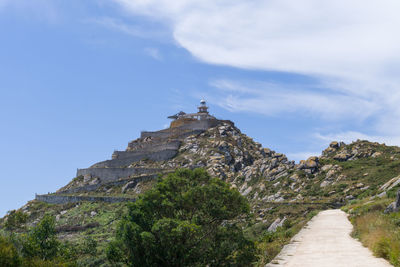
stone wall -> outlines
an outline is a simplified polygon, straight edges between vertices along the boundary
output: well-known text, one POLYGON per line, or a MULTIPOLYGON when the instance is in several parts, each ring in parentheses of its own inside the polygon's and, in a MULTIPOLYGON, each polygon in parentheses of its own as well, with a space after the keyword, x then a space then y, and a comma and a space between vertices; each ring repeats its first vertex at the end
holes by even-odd
POLYGON ((142 131, 141 134, 140 138, 152 137, 153 138, 165 139, 170 138, 173 134, 173 132, 168 130, 166 131, 153 131, 155 132, 149 131, 142 131))
POLYGON ((101 183, 105 183, 118 180, 119 179, 123 178, 127 178, 134 175, 149 174, 154 174, 159 173, 163 171, 163 169, 143 168, 89 168, 85 169, 78 169, 77 173, 77 177, 80 176, 90 175, 93 177, 98 177, 101 181, 101 183))
POLYGON ((179 138, 183 132, 184 135, 185 131, 191 131, 195 132, 193 134, 197 133, 201 133, 201 132, 213 127, 217 126, 220 122, 221 121, 214 119, 216 120, 200 120, 188 123, 178 127, 165 129, 160 131, 151 132, 145 131, 141 132, 141 138, 151 137, 156 138, 167 139, 165 138, 176 137, 178 134, 179 138))
POLYGON ((201 120, 194 122, 190 122, 192 123, 185 124, 179 127, 179 129, 186 130, 206 130, 213 127, 217 126, 220 122, 219 120, 213 119, 209 119, 207 120, 201 120))
POLYGON ((153 142, 145 143, 141 146, 139 151, 115 151, 113 154, 112 158, 115 159, 119 159, 128 158, 139 155, 145 153, 156 153, 161 152, 165 150, 173 150, 177 151, 178 150, 181 143, 182 142, 178 140, 174 140, 174 141, 163 143, 159 143, 153 142))
POLYGON ((167 149, 162 151, 152 152, 142 151, 128 152, 131 153, 129 157, 123 158, 119 158, 105 161, 94 164, 91 168, 111 168, 126 167, 133 163, 138 161, 143 160, 162 161, 171 159, 176 156, 177 152, 177 150, 173 149, 167 149))
POLYGON ((145 138, 150 137, 161 140, 161 142, 166 139, 171 138, 182 140, 188 136, 193 135, 199 134, 205 131, 200 129, 196 130, 191 130, 175 128, 173 129, 168 129, 167 131, 147 132, 145 131, 141 132, 141 138, 145 138))
POLYGON ((101 187, 102 186, 111 186, 122 185, 132 181, 135 181, 136 184, 140 182, 143 182, 152 180, 156 179, 159 175, 157 174, 153 174, 151 175, 147 175, 133 178, 123 179, 118 180, 105 183, 94 184, 92 185, 87 185, 79 187, 77 187, 57 192, 57 194, 67 194, 83 192, 89 192, 94 191, 101 187))
POLYGON ((120 203, 118 202, 134 202, 135 200, 134 198, 114 197, 107 197, 85 196, 79 196, 47 195, 36 195, 35 198, 36 200, 44 202, 51 204, 63 204, 80 202, 84 201, 95 202, 120 203))

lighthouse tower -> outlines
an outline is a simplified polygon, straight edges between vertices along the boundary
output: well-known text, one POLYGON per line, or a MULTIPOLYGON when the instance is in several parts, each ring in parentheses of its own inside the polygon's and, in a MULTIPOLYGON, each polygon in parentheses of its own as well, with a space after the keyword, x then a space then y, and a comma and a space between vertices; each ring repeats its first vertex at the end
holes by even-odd
POLYGON ((208 114, 208 108, 206 104, 206 102, 203 98, 200 102, 200 106, 198 108, 198 113, 208 114))

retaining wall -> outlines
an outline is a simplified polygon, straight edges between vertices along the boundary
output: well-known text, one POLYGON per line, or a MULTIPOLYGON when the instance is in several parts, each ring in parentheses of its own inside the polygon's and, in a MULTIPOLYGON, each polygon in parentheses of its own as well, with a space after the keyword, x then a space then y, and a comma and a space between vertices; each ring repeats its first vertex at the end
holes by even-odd
POLYGON ((122 185, 132 181, 135 181, 135 186, 134 184, 135 187, 137 183, 142 182, 153 180, 157 178, 159 174, 154 174, 150 175, 147 175, 133 178, 123 179, 106 183, 102 183, 91 185, 87 185, 79 187, 69 189, 57 192, 57 194, 67 194, 83 192, 89 192, 94 191, 101 187, 102 186, 109 186, 122 185))
POLYGON ((215 119, 211 119, 209 120, 200 120, 188 123, 178 127, 170 128, 159 131, 152 132, 144 131, 141 132, 141 138, 151 137, 155 138, 159 138, 163 139, 172 137, 173 136, 177 135, 179 136, 182 131, 187 131, 187 130, 196 132, 199 131, 201 132, 213 127, 217 126, 220 122, 220 121, 215 119))
POLYGON ((141 151, 133 152, 129 152, 132 153, 129 157, 123 158, 119 158, 105 161, 94 164, 91 168, 112 168, 125 167, 130 165, 131 163, 146 159, 154 161, 161 161, 168 160, 176 156, 177 152, 177 150, 173 149, 168 149, 164 150, 155 152, 139 152, 141 151))
POLYGON ((173 150, 177 151, 178 150, 181 143, 181 141, 177 140, 174 141, 166 143, 157 143, 155 142, 143 143, 146 144, 136 148, 139 150, 133 151, 115 151, 113 154, 113 159, 120 159, 127 158, 135 156, 146 153, 156 153, 161 152, 165 150, 173 150))
POLYGON ((77 177, 80 176, 90 175, 93 177, 98 177, 101 181, 103 184, 108 182, 115 181, 121 178, 127 178, 133 175, 149 174, 153 174, 162 172, 163 170, 164 169, 148 168, 88 168, 86 169, 78 169, 77 172, 77 177))
POLYGON ((105 202, 110 203, 129 202, 134 202, 135 200, 134 198, 114 197, 107 197, 85 196, 72 196, 52 195, 36 195, 35 198, 36 200, 52 204, 63 204, 79 202, 85 201, 94 202, 105 202))
POLYGON ((221 122, 215 119, 209 119, 207 120, 201 120, 194 122, 190 122, 192 123, 185 124, 177 128, 184 130, 206 130, 216 126, 221 122))
POLYGON ((163 140, 155 139, 157 140, 152 140, 145 142, 142 141, 144 140, 139 139, 132 141, 129 143, 126 151, 134 151, 143 150, 150 151, 153 149, 157 149, 157 147, 162 146, 166 146, 163 148, 174 148, 179 149, 180 144, 181 146, 181 142, 182 141, 174 139, 176 140, 167 139, 167 141, 163 140))
POLYGON ((168 131, 149 132, 145 131, 141 132, 141 138, 151 137, 157 139, 163 140, 164 139, 173 138, 182 140, 188 136, 193 135, 199 134, 205 131, 201 129, 193 130, 181 129, 175 128, 173 129, 168 129, 168 131))

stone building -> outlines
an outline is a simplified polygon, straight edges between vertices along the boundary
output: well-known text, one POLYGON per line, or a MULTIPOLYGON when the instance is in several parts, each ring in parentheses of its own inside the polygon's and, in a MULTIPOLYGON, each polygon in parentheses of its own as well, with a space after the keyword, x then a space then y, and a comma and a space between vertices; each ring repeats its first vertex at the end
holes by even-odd
POLYGON ((205 99, 200 101, 200 106, 198 106, 198 111, 197 113, 193 113, 187 114, 185 112, 181 111, 178 113, 174 115, 168 117, 169 119, 173 119, 173 120, 170 125, 170 129, 171 128, 179 127, 184 125, 188 125, 201 121, 215 121, 216 119, 215 117, 209 114, 205 99))

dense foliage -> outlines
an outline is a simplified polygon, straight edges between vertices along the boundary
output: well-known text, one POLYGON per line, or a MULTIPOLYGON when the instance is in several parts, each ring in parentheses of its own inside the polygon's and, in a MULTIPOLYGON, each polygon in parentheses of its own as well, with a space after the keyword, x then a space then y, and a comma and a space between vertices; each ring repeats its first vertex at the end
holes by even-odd
POLYGON ((7 220, 4 225, 7 230, 14 230, 22 227, 23 224, 26 223, 26 222, 28 218, 27 214, 26 214, 21 211, 11 210, 13 211, 9 211, 7 215, 7 220))
MULTIPOLYGON (((87 238, 84 243, 79 246, 73 245, 67 242, 61 242, 57 239, 55 225, 55 220, 53 216, 45 215, 37 226, 30 228, 28 232, 20 234, 14 233, 7 236, 0 236, 0 266, 4 266, 41 267, 46 266, 50 267, 57 266, 77 266, 79 262, 78 257, 84 255, 96 255, 97 246, 96 242, 91 238, 87 238)), ((15 212, 11 212, 10 214, 15 214, 15 212)))
POLYGON ((37 227, 33 228, 29 234, 24 242, 23 253, 27 256, 31 258, 37 257, 41 259, 46 260, 52 259, 56 257, 60 246, 60 244, 56 237, 55 226, 55 221, 54 217, 49 216, 45 216, 42 220, 37 227))
POLYGON ((10 240, 4 237, 0 236, 0 266, 9 266, 11 267, 16 266, 20 266, 21 264, 21 259, 15 247, 11 242, 10 240))
POLYGON ((249 266, 254 260, 255 248, 253 243, 244 237, 242 229, 237 223, 244 216, 249 213, 249 205, 247 201, 237 190, 231 189, 228 184, 216 178, 211 178, 206 171, 199 169, 194 170, 180 169, 164 178, 159 180, 153 189, 143 194, 138 201, 130 205, 128 213, 121 222, 118 228, 116 239, 109 247, 107 252, 109 260, 117 262, 122 260, 130 266, 234 266, 249 266))

